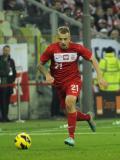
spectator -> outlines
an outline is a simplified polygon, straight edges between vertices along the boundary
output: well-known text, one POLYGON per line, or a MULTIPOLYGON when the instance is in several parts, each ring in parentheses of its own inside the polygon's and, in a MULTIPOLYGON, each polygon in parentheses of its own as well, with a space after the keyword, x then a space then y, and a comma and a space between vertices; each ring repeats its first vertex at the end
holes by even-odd
POLYGON ((4 10, 21 10, 21 11, 25 9, 25 1, 23 0, 4 0, 3 5, 4 10))
POLYGON ((62 5, 60 1, 54 1, 53 6, 52 8, 60 12, 62 12, 62 5))
POLYGON ((99 31, 98 24, 100 22, 97 22, 101 19, 104 19, 104 12, 102 8, 101 7, 97 7, 96 10, 95 14, 93 14, 93 15, 95 19, 95 24, 99 31))
POLYGON ((14 10, 14 8, 15 10, 16 0, 4 0, 3 5, 4 10, 14 10))
POLYGON ((108 31, 109 31, 113 28, 114 16, 112 7, 110 7, 106 9, 105 17, 107 24, 108 31))
POLYGON ((104 28, 107 28, 107 23, 105 19, 99 19, 97 26, 97 30, 99 31, 104 28))
POLYGON ((108 30, 106 28, 102 28, 104 29, 101 29, 99 34, 100 38, 107 39, 108 39, 108 30))
POLYGON ((13 84, 15 80, 16 76, 15 62, 14 61, 10 56, 10 46, 7 45, 3 47, 3 55, 0 56, 0 107, 2 118, 2 122, 9 122, 10 120, 8 119, 8 115, 10 100, 11 95, 13 92, 13 86, 7 85, 8 84, 13 84))
POLYGON ((120 33, 118 29, 113 29, 110 34, 110 38, 119 42, 120 42, 120 33))
POLYGON ((22 10, 20 11, 25 10, 26 5, 25 0, 16 0, 16 9, 18 10, 22 10))

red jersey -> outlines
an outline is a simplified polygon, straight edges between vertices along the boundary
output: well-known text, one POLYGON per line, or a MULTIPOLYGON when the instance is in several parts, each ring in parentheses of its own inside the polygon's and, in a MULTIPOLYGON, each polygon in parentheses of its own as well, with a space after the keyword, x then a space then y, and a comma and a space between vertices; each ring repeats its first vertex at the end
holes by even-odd
POLYGON ((79 57, 81 56, 87 60, 89 60, 91 58, 92 54, 88 49, 83 46, 82 45, 71 42, 70 41, 69 47, 68 49, 64 49, 66 50, 60 48, 59 43, 54 43, 48 46, 48 47, 42 55, 41 54, 40 61, 41 61, 43 65, 44 64, 48 61, 51 60, 50 71, 52 76, 54 77, 55 81, 55 85, 61 85, 61 84, 70 82, 74 80, 76 81, 80 81, 81 77, 80 76, 79 68, 78 67, 79 57))

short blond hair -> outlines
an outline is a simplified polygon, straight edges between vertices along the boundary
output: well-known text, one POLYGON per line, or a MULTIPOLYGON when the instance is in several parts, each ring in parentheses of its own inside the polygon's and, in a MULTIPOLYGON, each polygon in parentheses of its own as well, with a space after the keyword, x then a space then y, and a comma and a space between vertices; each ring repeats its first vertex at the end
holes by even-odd
POLYGON ((65 26, 62 26, 58 28, 57 32, 63 34, 69 33, 70 35, 70 31, 69 27, 65 26))

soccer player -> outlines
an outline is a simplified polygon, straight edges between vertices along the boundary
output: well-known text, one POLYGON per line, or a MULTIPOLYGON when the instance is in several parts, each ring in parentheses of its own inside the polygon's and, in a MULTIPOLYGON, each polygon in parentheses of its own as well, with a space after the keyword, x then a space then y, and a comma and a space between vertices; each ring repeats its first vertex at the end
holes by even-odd
POLYGON ((60 98, 60 103, 61 107, 65 110, 67 114, 68 126, 69 138, 65 139, 64 143, 73 147, 75 143, 74 136, 76 125, 76 121, 85 120, 87 121, 93 131, 95 131, 95 124, 93 120, 92 114, 85 114, 81 112, 76 109, 76 101, 81 89, 82 84, 78 66, 79 58, 81 56, 87 60, 92 62, 93 65, 97 73, 99 85, 102 85, 103 87, 107 87, 107 83, 106 82, 102 77, 97 61, 89 50, 83 46, 79 44, 77 44, 71 41, 71 37, 69 28, 65 26, 63 26, 58 28, 57 33, 58 38, 58 42, 50 44, 41 56, 40 58, 40 62, 38 66, 38 70, 45 76, 47 82, 55 86, 57 90, 59 98, 60 98), (49 60, 51 61, 50 69, 50 73, 45 67, 44 64, 49 60))

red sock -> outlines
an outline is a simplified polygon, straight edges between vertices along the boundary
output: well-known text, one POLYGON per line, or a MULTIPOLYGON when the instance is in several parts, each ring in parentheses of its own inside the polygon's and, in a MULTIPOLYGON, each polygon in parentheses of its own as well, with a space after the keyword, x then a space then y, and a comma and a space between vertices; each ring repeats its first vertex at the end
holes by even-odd
POLYGON ((75 111, 74 113, 68 113, 68 128, 69 136, 73 138, 74 138, 74 134, 76 126, 76 119, 77 115, 75 111))
POLYGON ((86 121, 90 120, 90 115, 83 113, 79 111, 77 111, 77 121, 86 121))

